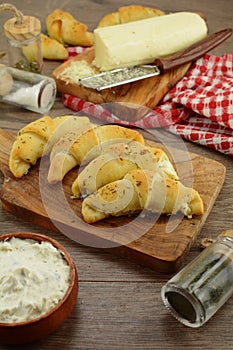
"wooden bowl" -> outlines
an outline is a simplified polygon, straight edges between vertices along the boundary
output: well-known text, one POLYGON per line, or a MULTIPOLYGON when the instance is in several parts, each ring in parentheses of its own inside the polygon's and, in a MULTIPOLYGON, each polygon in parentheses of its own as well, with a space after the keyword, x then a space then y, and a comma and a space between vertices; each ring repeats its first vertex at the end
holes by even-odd
POLYGON ((51 243, 52 245, 63 253, 64 257, 70 268, 70 279, 68 288, 62 300, 61 300, 51 309, 39 317, 28 321, 16 323, 0 323, 0 344, 20 344, 33 342, 39 340, 52 332, 56 329, 63 323, 70 313, 75 305, 78 293, 78 277, 75 265, 70 255, 63 246, 56 241, 49 237, 44 235, 26 232, 20 232, 18 233, 12 233, 0 235, 0 241, 4 240, 8 240, 13 237, 24 239, 32 239, 39 242, 46 241, 51 243))

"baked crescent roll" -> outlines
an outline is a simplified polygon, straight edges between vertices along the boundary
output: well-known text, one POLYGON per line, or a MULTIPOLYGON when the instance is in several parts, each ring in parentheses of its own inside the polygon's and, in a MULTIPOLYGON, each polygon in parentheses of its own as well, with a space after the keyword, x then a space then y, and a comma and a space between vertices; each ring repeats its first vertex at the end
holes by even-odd
POLYGON ((107 184, 121 179, 130 171, 136 169, 140 169, 154 171, 161 171, 166 176, 176 179, 178 179, 178 176, 173 166, 165 152, 158 148, 148 147, 140 143, 132 141, 127 144, 122 143, 111 145, 99 156, 86 165, 86 166, 81 172, 72 184, 72 190, 73 196, 78 198, 87 196, 93 193, 101 187, 107 184))
POLYGON ((44 59, 53 60, 64 60, 68 59, 68 52, 66 48, 60 43, 56 40, 47 36, 48 35, 41 34, 41 45, 42 55, 44 59))
POLYGON ((113 143, 133 140, 144 144, 144 139, 142 135, 135 130, 116 125, 102 125, 100 126, 90 125, 85 129, 81 129, 67 133, 56 142, 53 147, 50 154, 50 166, 48 176, 48 182, 52 184, 62 180, 69 171, 76 166, 85 164, 100 155, 103 149, 113 143))
MULTIPOLYGON (((64 46, 56 40, 49 37, 46 35, 42 34, 40 35, 41 39, 41 47, 42 55, 44 59, 53 60, 64 60, 68 58, 68 52, 64 46)), ((22 49, 23 53, 27 59, 31 62, 35 60, 37 57, 37 51, 36 44, 33 45, 25 46, 22 49)))
POLYGON ((85 198, 82 203, 82 215, 85 221, 90 224, 109 217, 110 216, 122 216, 137 213, 145 209, 150 212, 155 213, 171 215, 180 212, 189 218, 195 215, 199 215, 203 214, 203 202, 198 192, 191 188, 185 186, 178 180, 163 176, 160 172, 153 173, 149 171, 145 171, 138 169, 130 171, 122 180, 117 180, 102 187, 96 192, 85 198))
POLYGON ((85 148, 88 143, 88 139, 90 139, 89 143, 90 145, 95 144, 95 133, 93 133, 93 126, 90 122, 88 117, 73 117, 66 122, 61 124, 56 130, 48 142, 48 146, 50 153, 50 165, 48 175, 48 183, 53 184, 62 180, 65 175, 74 167, 82 161, 79 156, 78 151, 76 151, 77 157, 73 156, 72 150, 76 150, 76 147, 78 147, 81 154, 85 152, 85 148), (81 136, 85 144, 79 143, 79 146, 78 141, 81 136))
POLYGON ((25 175, 26 175, 31 166, 35 164, 40 157, 45 153, 45 149, 47 142, 54 131, 65 119, 69 118, 69 116, 64 116, 53 119, 47 115, 28 124, 19 131, 11 149, 9 161, 9 167, 11 171, 15 177, 20 178, 25 175))
POLYGON ((87 26, 83 23, 76 20, 70 13, 57 9, 47 16, 46 21, 46 25, 49 36, 54 39, 63 44, 63 45, 68 44, 72 45, 89 46, 93 46, 94 40, 93 33, 87 31, 87 26))
POLYGON ((108 14, 102 18, 98 25, 98 27, 102 27, 120 24, 139 20, 157 16, 164 15, 165 13, 161 10, 149 7, 145 7, 140 5, 131 5, 127 6, 124 6, 119 8, 117 12, 113 12, 109 14, 108 14))
POLYGON ((85 116, 77 116, 73 115, 69 116, 56 117, 54 120, 55 124, 56 122, 56 127, 54 131, 50 136, 46 145, 46 154, 49 154, 56 143, 63 138, 63 136, 69 133, 73 134, 78 131, 81 133, 85 130, 92 128, 92 124, 90 122, 89 118, 85 116), (59 122, 59 118, 63 119, 59 122))

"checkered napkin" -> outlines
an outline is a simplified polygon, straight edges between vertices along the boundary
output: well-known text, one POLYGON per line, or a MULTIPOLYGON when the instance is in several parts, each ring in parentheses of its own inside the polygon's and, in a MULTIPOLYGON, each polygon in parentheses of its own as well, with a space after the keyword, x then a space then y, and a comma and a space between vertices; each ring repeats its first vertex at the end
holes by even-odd
MULTIPOLYGON (((65 106, 75 111, 79 111, 84 110, 96 117, 112 123, 116 123, 128 126, 137 126, 145 129, 149 129, 159 127, 163 127, 187 140, 206 146, 228 155, 233 156, 233 55, 227 54, 220 56, 211 56, 206 54, 192 65, 185 77, 180 80, 173 89, 166 94, 159 106, 152 110, 142 119, 134 122, 130 122, 121 120, 104 108, 104 105, 96 105, 67 94, 63 94, 62 101, 65 106)), ((86 49, 80 48, 68 48, 68 52, 71 57, 77 54, 81 53, 86 49)))

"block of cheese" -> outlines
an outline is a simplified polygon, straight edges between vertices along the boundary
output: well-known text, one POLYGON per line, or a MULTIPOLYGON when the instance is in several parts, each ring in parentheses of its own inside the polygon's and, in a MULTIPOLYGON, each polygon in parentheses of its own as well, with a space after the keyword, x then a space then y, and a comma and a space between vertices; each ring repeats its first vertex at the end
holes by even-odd
POLYGON ((167 56, 179 51, 204 38, 207 34, 207 26, 205 21, 199 14, 188 12, 179 12, 170 14, 112 26, 94 29, 94 38, 95 58, 93 64, 97 66, 101 71, 105 71, 117 68, 149 63, 153 62, 155 58, 167 56))

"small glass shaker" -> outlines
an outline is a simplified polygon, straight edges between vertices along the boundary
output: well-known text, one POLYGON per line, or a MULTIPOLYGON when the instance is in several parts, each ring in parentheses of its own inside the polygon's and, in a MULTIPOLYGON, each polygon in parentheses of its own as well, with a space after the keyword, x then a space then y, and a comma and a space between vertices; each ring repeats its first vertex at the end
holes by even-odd
POLYGON ((38 113, 45 114, 50 110, 53 105, 55 101, 57 91, 56 86, 55 80, 49 77, 38 74, 33 73, 24 71, 10 67, 7 67, 3 65, 0 65, 0 102, 6 103, 30 110, 38 113))
POLYGON ((3 4, 3 9, 11 10, 15 13, 15 17, 10 19, 4 23, 4 30, 8 44, 9 66, 26 71, 30 71, 36 73, 41 73, 43 66, 43 59, 41 49, 41 25, 40 20, 35 17, 31 16, 25 16, 17 9, 13 5, 9 4, 3 4))
POLYGON ((185 325, 193 328, 201 326, 209 320, 229 298, 233 293, 233 230, 228 230, 220 234, 215 241, 204 249, 201 254, 173 277, 162 287, 161 294, 164 305, 168 308, 172 315, 179 321, 185 325))

